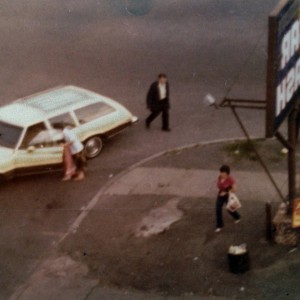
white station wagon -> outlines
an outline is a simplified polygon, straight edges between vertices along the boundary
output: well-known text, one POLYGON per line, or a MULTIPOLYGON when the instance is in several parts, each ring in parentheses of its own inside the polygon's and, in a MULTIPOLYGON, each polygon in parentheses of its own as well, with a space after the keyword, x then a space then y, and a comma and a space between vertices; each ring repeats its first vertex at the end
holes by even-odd
POLYGON ((64 127, 71 126, 78 137, 84 143, 86 156, 89 158, 93 158, 100 154, 103 144, 103 139, 109 138, 137 121, 137 117, 133 116, 127 109, 120 104, 106 97, 84 89, 73 86, 64 86, 42 92, 16 101, 0 108, 0 176, 6 178, 21 175, 44 172, 62 167, 62 160, 63 148, 62 144, 63 138, 62 131, 64 127))

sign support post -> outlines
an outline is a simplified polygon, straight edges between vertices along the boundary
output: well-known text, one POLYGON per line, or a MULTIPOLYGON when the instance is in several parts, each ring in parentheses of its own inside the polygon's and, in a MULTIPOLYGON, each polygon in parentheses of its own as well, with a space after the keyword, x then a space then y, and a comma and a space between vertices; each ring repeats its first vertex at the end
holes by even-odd
POLYGON ((221 104, 224 107, 230 107, 243 131, 249 140, 250 139, 234 108, 255 109, 266 109, 266 137, 271 138, 275 136, 288 150, 288 157, 287 161, 288 171, 288 199, 285 198, 262 160, 262 164, 282 200, 288 200, 289 203, 288 210, 289 215, 293 212, 293 206, 296 195, 296 161, 297 129, 296 117, 299 112, 296 108, 300 96, 300 17, 299 4, 298 0, 280 0, 272 12, 269 17, 268 55, 267 70, 267 78, 266 101, 256 100, 233 99, 225 98, 221 104), (287 118, 288 122, 288 129, 287 138, 282 135, 279 130, 280 127, 287 118))
POLYGON ((294 200, 296 197, 296 142, 297 144, 296 137, 296 113, 297 113, 295 109, 293 109, 289 115, 288 120, 288 141, 291 147, 290 148, 288 152, 288 181, 289 191, 288 195, 289 205, 288 212, 291 214, 293 210, 293 204, 294 200))
POLYGON ((292 0, 280 0, 279 2, 269 17, 268 63, 267 76, 267 99, 266 122, 266 137, 272 137, 275 135, 278 139, 288 150, 288 199, 289 203, 288 212, 291 214, 293 210, 293 203, 296 196, 296 127, 297 103, 300 96, 300 30, 299 7, 298 1, 292 0), (288 121, 288 139, 279 133, 279 128, 286 118, 288 121))

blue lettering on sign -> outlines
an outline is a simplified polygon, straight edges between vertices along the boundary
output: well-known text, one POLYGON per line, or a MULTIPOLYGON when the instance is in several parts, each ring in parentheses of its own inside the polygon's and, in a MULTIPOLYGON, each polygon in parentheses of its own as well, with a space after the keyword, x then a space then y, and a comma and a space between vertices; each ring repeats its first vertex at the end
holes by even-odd
POLYGON ((286 28, 280 35, 279 42, 277 47, 278 67, 278 71, 276 80, 277 84, 276 93, 275 122, 275 126, 281 123, 283 118, 288 112, 296 100, 299 96, 300 92, 300 58, 299 54, 300 46, 300 22, 298 19, 294 19, 286 28), (283 117, 280 118, 281 114, 283 117))

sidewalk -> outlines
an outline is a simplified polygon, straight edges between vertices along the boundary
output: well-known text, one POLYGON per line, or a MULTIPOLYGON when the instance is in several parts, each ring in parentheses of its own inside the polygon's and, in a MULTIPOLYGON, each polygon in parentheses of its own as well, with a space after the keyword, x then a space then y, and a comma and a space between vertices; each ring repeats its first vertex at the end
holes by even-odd
MULTIPOLYGON (((300 290, 297 278, 300 276, 300 256, 298 250, 269 245, 265 240, 265 226, 264 203, 271 200, 275 209, 280 201, 273 187, 257 162, 232 156, 225 148, 223 144, 214 144, 177 151, 173 151, 130 170, 111 182, 102 192, 94 207, 88 214, 76 232, 70 235, 59 245, 56 253, 41 265, 39 269, 31 278, 11 299, 75 300, 114 299, 118 300, 141 299, 153 300, 170 299, 298 299, 300 290), (219 166, 224 163, 230 164, 238 184, 238 195, 242 202, 242 222, 236 225, 224 210, 225 228, 220 234, 214 233, 214 204, 216 193, 215 183, 219 166), (229 245, 247 243, 251 259, 251 270, 242 276, 229 273, 226 256, 229 245)), ((279 148, 268 145, 266 159, 279 186, 286 193, 285 159, 278 154, 279 148)))

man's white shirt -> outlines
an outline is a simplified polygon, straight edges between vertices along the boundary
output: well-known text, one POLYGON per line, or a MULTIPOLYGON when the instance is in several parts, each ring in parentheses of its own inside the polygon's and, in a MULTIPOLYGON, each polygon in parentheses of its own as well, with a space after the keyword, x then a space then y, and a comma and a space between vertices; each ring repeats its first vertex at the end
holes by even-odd
POLYGON ((160 100, 164 100, 167 96, 167 91, 166 84, 160 84, 159 82, 158 89, 159 87, 160 100))
POLYGON ((63 131, 64 138, 67 143, 70 143, 70 148, 72 155, 79 153, 84 149, 83 145, 76 135, 73 131, 67 128, 66 127, 63 131))

